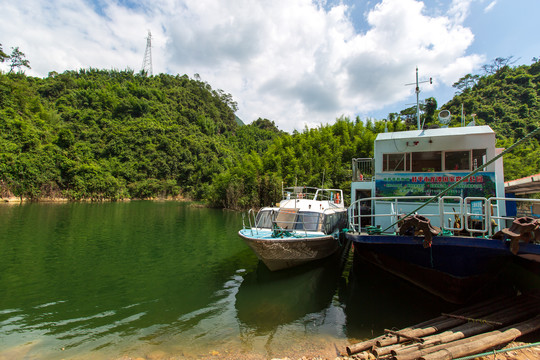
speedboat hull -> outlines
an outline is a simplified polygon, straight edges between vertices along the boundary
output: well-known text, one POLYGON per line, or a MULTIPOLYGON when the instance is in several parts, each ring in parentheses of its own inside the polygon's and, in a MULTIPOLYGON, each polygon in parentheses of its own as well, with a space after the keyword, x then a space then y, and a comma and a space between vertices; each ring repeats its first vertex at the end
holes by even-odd
POLYGON ((299 237, 272 237, 272 231, 268 230, 258 230, 244 229, 239 231, 239 235, 254 252, 257 256, 271 271, 275 271, 289 268, 327 257, 335 253, 341 246, 341 240, 331 235, 306 235, 299 237))

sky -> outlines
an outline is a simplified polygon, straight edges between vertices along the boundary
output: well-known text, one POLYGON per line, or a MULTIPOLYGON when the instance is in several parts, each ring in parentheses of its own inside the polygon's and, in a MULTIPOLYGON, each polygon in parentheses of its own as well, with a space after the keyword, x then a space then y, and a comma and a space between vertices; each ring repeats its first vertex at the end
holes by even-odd
MULTIPOLYGON (((30 62, 31 69, 25 71, 27 75, 45 77, 51 72, 91 68, 141 71, 149 32, 152 34, 152 74, 162 73, 195 76, 230 95, 238 104, 237 116, 247 124, 259 118, 271 119, 281 129, 289 132, 333 123, 340 116, 380 119, 413 105, 416 101, 415 86, 415 70, 418 66, 421 93, 420 100, 434 96, 440 107, 454 96, 455 90, 451 85, 467 74, 482 74, 481 67, 499 57, 513 57, 514 65, 531 64, 533 57, 540 57, 540 38, 536 24, 540 8, 539 0, 226 0, 0 0, 0 43, 7 54, 17 46, 30 62)), ((7 71, 5 62, 0 69, 7 71)))

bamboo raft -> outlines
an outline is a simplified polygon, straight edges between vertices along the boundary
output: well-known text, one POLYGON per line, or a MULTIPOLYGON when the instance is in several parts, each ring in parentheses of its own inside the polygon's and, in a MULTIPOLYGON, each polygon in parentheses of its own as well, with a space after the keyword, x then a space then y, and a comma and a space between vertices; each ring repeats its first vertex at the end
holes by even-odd
POLYGON ((538 293, 507 297, 500 297, 456 311, 450 314, 444 314, 434 319, 396 331, 386 330, 384 335, 346 347, 347 354, 355 359, 366 359, 413 360, 417 359, 428 360, 448 360, 478 354, 507 344, 519 337, 540 330, 540 298, 538 293))

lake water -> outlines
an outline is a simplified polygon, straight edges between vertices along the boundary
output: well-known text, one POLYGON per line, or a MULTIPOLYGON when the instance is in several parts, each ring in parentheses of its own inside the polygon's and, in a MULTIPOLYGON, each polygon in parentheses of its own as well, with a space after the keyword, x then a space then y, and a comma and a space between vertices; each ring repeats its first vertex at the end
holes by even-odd
POLYGON ((331 358, 357 340, 381 334, 385 328, 405 327, 452 310, 451 306, 408 284, 364 264, 352 264, 351 254, 342 261, 336 257, 298 268, 270 273, 236 234, 242 225, 242 213, 195 207, 188 203, 136 201, 123 203, 81 203, 0 205, 0 359, 170 359, 236 358, 253 359, 321 354, 331 358))

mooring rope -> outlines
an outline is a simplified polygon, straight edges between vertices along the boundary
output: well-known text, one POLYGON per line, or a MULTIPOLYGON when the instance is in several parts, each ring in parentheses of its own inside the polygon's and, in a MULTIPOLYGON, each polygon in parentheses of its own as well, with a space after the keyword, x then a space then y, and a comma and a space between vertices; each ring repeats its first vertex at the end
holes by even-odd
POLYGON ((540 346, 540 342, 535 342, 537 343, 533 343, 515 347, 509 348, 507 349, 495 350, 488 352, 484 352, 484 353, 467 356, 454 359, 455 360, 469 360, 484 356, 488 356, 490 355, 508 352, 538 346, 540 346))

